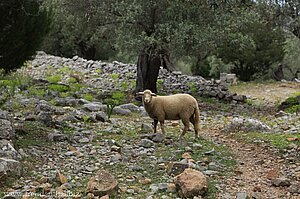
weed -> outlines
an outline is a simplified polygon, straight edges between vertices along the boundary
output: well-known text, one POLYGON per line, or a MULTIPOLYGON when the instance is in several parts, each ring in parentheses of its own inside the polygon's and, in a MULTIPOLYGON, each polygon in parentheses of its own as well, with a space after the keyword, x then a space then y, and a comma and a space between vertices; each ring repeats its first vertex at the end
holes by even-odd
POLYGON ((187 84, 191 93, 194 95, 196 94, 197 90, 197 84, 194 82, 188 82, 187 84))
POLYGON ((52 84, 48 86, 49 89, 53 91, 60 92, 65 92, 69 90, 69 87, 65 85, 57 84, 52 84))
POLYGON ((119 78, 119 74, 113 73, 111 74, 111 78, 115 81, 119 78))
POLYGON ((55 84, 56 84, 61 81, 62 78, 61 75, 52 75, 54 76, 50 76, 46 78, 50 83, 55 84))
POLYGON ((93 101, 94 99, 94 97, 90 94, 85 94, 83 95, 83 99, 84 99, 88 101, 93 101))

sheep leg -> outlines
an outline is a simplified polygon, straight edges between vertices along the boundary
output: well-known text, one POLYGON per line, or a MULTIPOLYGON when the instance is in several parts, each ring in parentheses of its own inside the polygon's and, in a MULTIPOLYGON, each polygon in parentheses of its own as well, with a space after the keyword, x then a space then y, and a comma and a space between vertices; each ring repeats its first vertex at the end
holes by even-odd
POLYGON ((193 124, 195 133, 195 139, 199 138, 198 137, 198 130, 194 116, 193 114, 190 118, 190 122, 193 124))
POLYGON ((158 132, 157 131, 157 128, 158 120, 154 119, 154 124, 153 122, 154 128, 154 133, 158 132))
POLYGON ((164 122, 163 120, 161 121, 160 122, 161 129, 163 134, 165 135, 164 122))
POLYGON ((180 136, 180 141, 184 135, 185 135, 189 128, 189 124, 190 126, 189 122, 191 122, 187 119, 186 121, 186 119, 182 119, 183 125, 184 123, 184 127, 183 131, 180 136))

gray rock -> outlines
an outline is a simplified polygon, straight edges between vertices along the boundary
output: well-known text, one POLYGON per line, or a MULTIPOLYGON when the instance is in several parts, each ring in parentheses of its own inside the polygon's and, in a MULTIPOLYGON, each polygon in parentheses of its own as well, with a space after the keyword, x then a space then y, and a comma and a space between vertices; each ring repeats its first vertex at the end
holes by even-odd
POLYGON ((247 197, 248 197, 246 192, 238 192, 236 195, 236 199, 247 199, 247 197))
POLYGON ((15 149, 12 144, 12 143, 7 140, 0 139, 0 157, 4 157, 10 159, 17 159, 15 160, 21 159, 21 157, 19 153, 15 149))
POLYGON ((144 170, 141 166, 135 165, 129 165, 128 167, 129 171, 143 171, 144 170))
POLYGON ((296 184, 292 184, 288 189, 289 192, 291 193, 295 193, 300 194, 300 183, 296 184))
POLYGON ((170 175, 174 175, 174 176, 178 175, 184 171, 185 169, 189 168, 189 164, 186 162, 170 162, 168 165, 167 169, 167 173, 170 175))
POLYGON ((164 141, 165 139, 165 138, 164 134, 160 133, 156 133, 154 137, 152 139, 153 142, 155 142, 159 143, 164 141))
POLYGON ((258 132, 258 131, 262 132, 266 132, 270 131, 271 128, 266 124, 256 119, 248 118, 236 117, 234 118, 233 118, 230 124, 226 126, 225 125, 224 131, 227 132, 234 132, 238 131, 251 132, 258 132))
POLYGON ((147 133, 153 132, 153 129, 151 125, 144 123, 142 123, 141 127, 141 131, 146 133, 149 132, 147 133))
POLYGON ((89 143, 90 141, 90 139, 85 137, 80 139, 77 141, 80 143, 89 143))
POLYGON ((140 143, 140 147, 141 146, 145 148, 149 148, 154 147, 155 143, 154 145, 154 142, 148 139, 142 139, 140 143))
POLYGON ((47 102, 43 100, 41 100, 37 106, 35 108, 35 114, 39 114, 41 112, 55 112, 56 108, 55 107, 51 105, 47 102))
POLYGON ((127 103, 129 104, 123 104, 119 106, 120 108, 127 109, 133 112, 139 112, 140 110, 139 106, 136 105, 132 103, 127 103))
POLYGON ((207 170, 203 171, 204 174, 209 176, 216 175, 220 172, 212 170, 211 170, 207 170))
POLYGON ((7 111, 4 111, 0 110, 0 119, 7 120, 11 119, 10 118, 9 115, 7 111))
POLYGON ((37 116, 37 121, 38 121, 46 125, 47 126, 51 126, 53 123, 52 119, 52 115, 51 112, 47 112, 41 111, 37 116))
POLYGON ((51 133, 49 134, 48 135, 48 140, 52 142, 52 141, 57 142, 65 141, 69 139, 68 138, 65 134, 55 133, 51 133))
POLYGON ((113 108, 113 113, 119 115, 127 116, 131 115, 132 112, 130 110, 122 108, 118 106, 117 106, 113 108))
POLYGON ((4 158, 0 158, 0 176, 4 176, 12 174, 15 175, 19 176, 21 173, 21 171, 22 167, 20 162, 16 160, 12 159, 4 158))
POLYGON ((97 112, 95 116, 96 120, 103 122, 107 122, 108 121, 108 117, 105 112, 101 111, 97 112))
POLYGON ((291 184, 290 180, 284 177, 280 178, 276 178, 271 180, 272 185, 277 187, 282 186, 290 186, 291 184))
POLYGON ((106 105, 95 103, 86 103, 88 104, 84 104, 83 107, 84 110, 92 112, 105 111, 106 111, 106 107, 107 109, 106 105))
POLYGON ((13 138, 15 137, 15 133, 12 125, 10 121, 2 119, 0 119, 0 139, 8 139, 8 140, 13 138))

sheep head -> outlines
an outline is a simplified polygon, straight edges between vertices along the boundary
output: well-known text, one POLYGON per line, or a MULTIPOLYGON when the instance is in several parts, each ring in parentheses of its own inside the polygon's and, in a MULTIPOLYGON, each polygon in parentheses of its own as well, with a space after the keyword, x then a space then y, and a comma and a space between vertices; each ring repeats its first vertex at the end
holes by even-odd
POLYGON ((156 96, 156 94, 151 92, 151 90, 147 90, 149 89, 145 90, 142 92, 137 93, 137 96, 142 96, 143 100, 143 101, 145 104, 149 104, 151 102, 152 98, 152 96, 156 96))

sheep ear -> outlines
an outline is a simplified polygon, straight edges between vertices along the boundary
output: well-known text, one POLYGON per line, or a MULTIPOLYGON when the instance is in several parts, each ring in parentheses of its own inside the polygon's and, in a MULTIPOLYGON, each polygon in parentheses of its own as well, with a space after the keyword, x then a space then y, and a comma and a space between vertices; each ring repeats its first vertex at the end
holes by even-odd
POLYGON ((157 94, 153 93, 151 93, 151 96, 157 96, 157 94))
POLYGON ((135 94, 138 96, 143 96, 144 94, 144 92, 139 92, 135 94))

